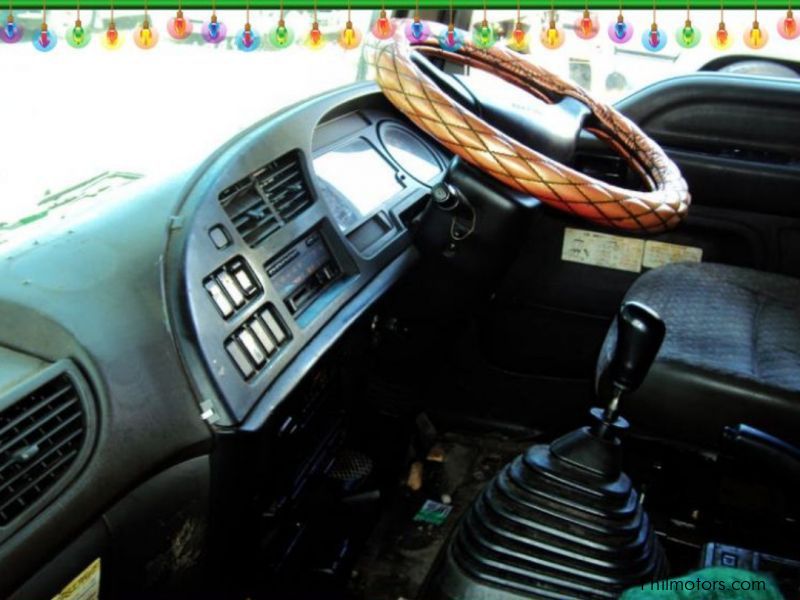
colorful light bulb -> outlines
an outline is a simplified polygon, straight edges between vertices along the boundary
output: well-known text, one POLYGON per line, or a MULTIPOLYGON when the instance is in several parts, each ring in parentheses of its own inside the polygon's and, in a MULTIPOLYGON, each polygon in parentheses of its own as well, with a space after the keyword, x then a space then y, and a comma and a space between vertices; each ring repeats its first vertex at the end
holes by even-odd
POLYGON ((210 20, 204 24, 201 31, 201 35, 206 43, 218 44, 226 38, 227 34, 227 29, 224 23, 219 21, 216 14, 212 13, 210 20))
POLYGON ((247 22, 242 30, 236 35, 236 45, 239 50, 246 52, 251 52, 255 50, 260 46, 261 38, 252 28, 251 24, 247 22))
POLYGON ((496 37, 494 31, 487 21, 483 20, 473 31, 473 43, 480 48, 487 49, 494 45, 496 41, 496 37))
POLYGON ((793 15, 792 9, 788 9, 784 19, 779 20, 777 29, 781 36, 786 39, 794 39, 800 36, 800 29, 793 15))
POLYGON ((340 46, 346 50, 354 49, 360 45, 362 37, 361 32, 353 26, 352 21, 347 21, 346 25, 340 34, 338 42, 340 46))
POLYGON ((168 22, 167 27, 168 32, 172 38, 179 40, 185 39, 193 32, 193 26, 191 22, 184 17, 183 11, 180 8, 176 13, 175 17, 171 18, 168 22))
POLYGON ((528 51, 529 45, 529 37, 526 31, 522 28, 522 24, 518 21, 517 21, 510 37, 506 45, 513 50, 520 52, 528 51))
POLYGON ((133 40, 137 47, 147 50, 152 49, 157 44, 159 37, 158 32, 151 25, 148 17, 145 17, 141 25, 134 29, 133 40))
POLYGON ((308 36, 304 42, 307 47, 314 50, 318 50, 324 47, 325 43, 325 39, 320 29, 317 21, 314 21, 308 36))
POLYGON ((728 32, 724 21, 720 21, 718 28, 711 40, 712 46, 718 50, 727 50, 732 44, 733 40, 728 32))
POLYGON ((66 39, 69 45, 74 48, 82 48, 88 45, 90 38, 89 33, 83 28, 81 20, 77 19, 72 29, 67 33, 66 39))
POLYGON ((563 45, 565 37, 564 34, 563 29, 557 25, 555 19, 551 18, 547 27, 542 30, 540 38, 543 45, 547 48, 552 49, 556 49, 563 45))
POLYGON ((295 38, 293 30, 287 27, 284 20, 280 19, 276 27, 271 30, 269 34, 269 39, 270 43, 274 48, 281 49, 285 48, 293 44, 295 38))
POLYGON ((441 32, 438 37, 439 44, 441 48, 447 51, 456 52, 463 46, 464 40, 462 32, 456 29, 453 24, 450 24, 447 29, 441 32))
POLYGON ((108 50, 118 50, 122 45, 124 37, 119 32, 116 27, 115 21, 112 19, 109 23, 108 27, 105 33, 101 38, 101 42, 104 48, 108 50))
POLYGON ((41 28, 39 33, 33 37, 33 44, 36 49, 42 52, 49 52, 56 46, 57 38, 53 33, 49 31, 46 23, 42 23, 41 28))
POLYGON ((9 13, 4 26, 0 32, 0 40, 8 44, 19 42, 23 34, 23 27, 17 24, 14 19, 13 14, 9 13))
POLYGON ((387 39, 392 37, 396 30, 396 25, 392 20, 388 18, 386 11, 382 9, 380 12, 379 16, 372 28, 371 32, 373 36, 379 39, 387 39))
POLYGON ((584 9, 582 16, 577 19, 574 24, 575 28, 575 32, 578 37, 582 39, 591 39, 595 37, 599 30, 599 23, 597 17, 591 14, 588 9, 584 9))
POLYGON ((644 32, 642 36, 642 44, 647 51, 657 52, 664 48, 667 42, 667 37, 663 30, 659 29, 656 23, 654 22, 649 30, 644 32))
POLYGON ((409 22, 406 26, 405 31, 406 38, 413 43, 421 43, 428 39, 431 33, 429 25, 425 22, 423 22, 416 16, 413 21, 409 22))
POLYGON ((767 31, 760 29, 759 21, 754 21, 752 27, 745 31, 743 39, 746 45, 752 49, 762 49, 766 44, 769 38, 767 31))
POLYGON ((632 38, 634 31, 633 25, 630 24, 625 21, 623 15, 620 13, 617 18, 616 22, 609 25, 608 30, 608 34, 611 41, 618 44, 622 44, 627 42, 632 38))
POLYGON ((690 48, 697 46, 700 41, 701 37, 700 31, 693 27, 691 20, 687 19, 683 27, 679 28, 676 33, 676 40, 681 47, 690 48))

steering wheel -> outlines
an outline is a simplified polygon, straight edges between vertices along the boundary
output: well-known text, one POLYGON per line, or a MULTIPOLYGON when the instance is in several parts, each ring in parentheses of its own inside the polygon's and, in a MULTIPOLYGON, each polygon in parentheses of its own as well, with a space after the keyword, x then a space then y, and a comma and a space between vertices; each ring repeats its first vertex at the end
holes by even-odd
POLYGON ((498 45, 485 49, 477 47, 466 36, 463 44, 456 52, 440 49, 437 35, 444 27, 429 22, 433 35, 422 43, 410 43, 404 34, 404 24, 399 25, 393 38, 376 41, 368 50, 367 59, 375 69, 377 83, 390 102, 420 128, 452 152, 511 188, 531 195, 553 207, 607 227, 645 233, 655 233, 674 228, 686 217, 690 203, 688 187, 678 168, 659 145, 647 136, 631 121, 609 106, 593 98, 582 88, 525 59, 517 53, 498 45), (648 190, 639 191, 616 186, 586 175, 529 147, 503 132, 467 108, 453 95, 448 94, 411 58, 415 52, 485 70, 552 105, 571 97, 589 110, 589 125, 579 124, 574 133, 576 139, 582 127, 608 144, 642 177, 648 190))

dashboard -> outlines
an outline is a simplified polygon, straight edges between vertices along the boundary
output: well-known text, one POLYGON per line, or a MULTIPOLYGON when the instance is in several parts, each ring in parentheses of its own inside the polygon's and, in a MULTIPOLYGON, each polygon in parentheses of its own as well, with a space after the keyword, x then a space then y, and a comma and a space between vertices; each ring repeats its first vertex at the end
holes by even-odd
MULTIPOLYGON (((12 248, 5 247, 0 265, 0 421, 15 427, 0 427, 0 469, 13 468, 13 477, 0 476, 0 562, 15 568, 0 570, 0 596, 16 600, 54 596, 84 568, 102 557, 104 589, 125 590, 178 581, 201 581, 203 539, 210 509, 215 440, 229 433, 238 439, 274 440, 276 416, 288 419, 309 407, 307 397, 334 398, 320 385, 326 354, 355 322, 418 261, 407 225, 426 205, 430 185, 443 174, 449 156, 413 130, 369 82, 324 94, 269 117, 236 137, 195 168, 156 183, 140 181, 115 191, 85 211, 57 220, 12 248), (35 419, 53 425, 52 410, 70 426, 34 428, 46 438, 14 437, 18 419, 35 419), (40 441, 69 454, 54 467, 40 441), (19 480, 47 475, 49 484, 18 487, 19 480)), ((310 427, 289 460, 286 447, 247 456, 248 464, 266 473, 252 482, 277 481, 275 474, 285 468, 287 485, 273 494, 293 494, 297 470, 325 438, 331 453, 340 430, 334 420, 303 413, 310 427)), ((237 467, 214 471, 214 480, 243 475, 237 467)), ((242 513, 235 505, 225 515, 242 513)))
POLYGON ((424 208, 430 187, 445 173, 447 155, 417 133, 395 112, 383 105, 332 104, 319 114, 309 133, 307 114, 286 115, 287 123, 270 123, 289 135, 248 134, 216 159, 190 193, 185 205, 186 223, 178 232, 179 265, 179 302, 175 307, 176 322, 184 324, 182 349, 199 387, 207 390, 204 415, 212 424, 258 428, 320 353, 343 329, 341 323, 323 331, 348 303, 396 261, 411 261, 408 223, 424 208), (298 358, 314 340, 319 347, 298 358), (305 129, 289 124, 295 119, 305 122, 305 129))

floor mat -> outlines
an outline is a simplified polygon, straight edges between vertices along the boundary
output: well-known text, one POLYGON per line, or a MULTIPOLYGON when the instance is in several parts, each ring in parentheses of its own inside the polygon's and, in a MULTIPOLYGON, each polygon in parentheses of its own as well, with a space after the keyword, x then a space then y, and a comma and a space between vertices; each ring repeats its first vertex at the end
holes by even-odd
POLYGON ((443 545, 459 518, 493 475, 506 463, 534 442, 534 435, 516 439, 496 434, 445 433, 440 435, 426 458, 421 461, 422 472, 417 472, 402 483, 394 497, 388 499, 380 519, 356 565, 350 585, 351 596, 360 600, 414 600, 419 599, 426 579, 443 545), (414 492, 407 483, 421 475, 421 488, 414 492))

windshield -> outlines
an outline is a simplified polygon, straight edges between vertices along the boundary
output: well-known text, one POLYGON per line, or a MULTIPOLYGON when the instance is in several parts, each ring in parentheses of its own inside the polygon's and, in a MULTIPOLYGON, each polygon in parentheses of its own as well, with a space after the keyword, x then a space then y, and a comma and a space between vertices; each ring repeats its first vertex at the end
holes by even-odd
MULTIPOLYGON (((123 43, 119 49, 110 52, 96 39, 82 49, 71 48, 62 36, 74 26, 74 11, 48 11, 48 27, 61 38, 51 53, 36 52, 30 38, 40 28, 41 12, 15 11, 15 21, 25 29, 25 38, 18 44, 0 44, 3 83, 2 116, 3 142, 0 147, 0 242, 10 230, 43 213, 47 209, 139 178, 173 174, 195 164, 241 130, 281 108, 324 91, 356 81, 363 72, 360 49, 345 51, 335 42, 347 19, 347 11, 318 11, 319 28, 327 43, 316 51, 299 44, 280 50, 269 49, 265 38, 280 16, 277 11, 250 11, 250 20, 262 39, 262 48, 255 52, 239 52, 233 39, 244 23, 245 11, 218 11, 218 19, 228 26, 228 38, 218 45, 205 43, 199 35, 209 15, 194 9, 186 12, 194 31, 187 40, 175 41, 167 32, 167 24, 175 11, 150 11, 151 21, 160 35, 157 46, 145 52, 131 40, 133 28, 142 22, 142 11, 115 11, 115 22, 123 43)), ((84 28, 99 39, 109 25, 109 11, 80 11, 84 28)), ((308 33, 312 19, 311 11, 286 11, 286 24, 301 40, 308 33)), ((354 11, 351 18, 355 27, 367 32, 373 12, 354 11)))
MULTIPOLYGON (((522 11, 521 18, 523 29, 529 32, 529 45, 523 54, 529 59, 559 75, 575 82, 591 92, 595 98, 611 103, 648 85, 667 78, 696 72, 715 59, 738 57, 742 59, 722 68, 726 72, 774 76, 798 77, 797 71, 779 64, 766 62, 770 58, 797 60, 797 40, 787 40, 778 35, 776 24, 786 16, 786 11, 758 10, 760 27, 768 34, 768 43, 759 50, 750 49, 743 41, 744 32, 753 25, 754 11, 726 10, 723 16, 731 42, 728 48, 719 51, 712 45, 721 17, 719 10, 691 10, 692 28, 701 35, 696 47, 682 48, 676 40, 677 31, 684 27, 687 16, 686 10, 663 10, 656 14, 657 26, 665 32, 667 39, 665 46, 657 52, 646 51, 642 43, 642 34, 650 29, 653 19, 652 10, 624 10, 624 20, 634 28, 634 33, 627 42, 620 44, 611 41, 607 27, 617 22, 618 10, 591 11, 597 18, 599 30, 592 39, 580 39, 575 30, 576 23, 583 15, 581 10, 559 10, 554 12, 555 20, 565 31, 563 45, 555 49, 545 48, 539 38, 540 32, 549 25, 550 11, 522 11)), ((518 16, 515 10, 495 11, 489 10, 485 18, 499 36, 510 39, 518 16)), ((483 10, 472 12, 472 28, 481 24, 484 18, 483 10)), ((469 75, 478 78, 493 77, 473 69, 469 75)))

